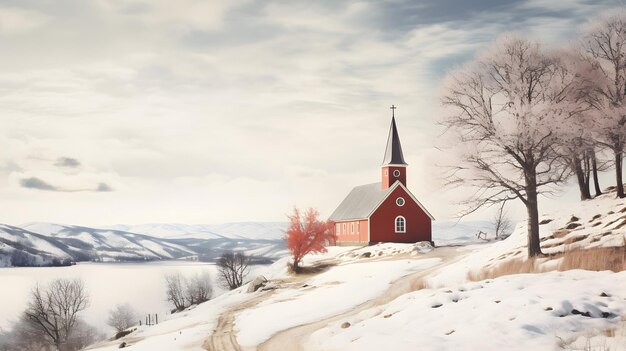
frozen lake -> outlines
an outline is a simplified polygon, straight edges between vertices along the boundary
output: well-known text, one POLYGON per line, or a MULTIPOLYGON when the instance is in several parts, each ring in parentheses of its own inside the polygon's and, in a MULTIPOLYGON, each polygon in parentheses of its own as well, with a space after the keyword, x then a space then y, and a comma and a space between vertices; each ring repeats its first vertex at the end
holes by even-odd
POLYGON ((128 303, 141 315, 158 313, 160 319, 171 309, 165 300, 165 289, 163 279, 165 274, 179 271, 185 275, 189 275, 208 270, 213 278, 214 294, 220 290, 216 281, 216 266, 211 263, 190 262, 182 261, 163 261, 146 263, 80 263, 74 266, 65 267, 7 268, 0 268, 0 328, 10 328, 12 323, 26 307, 31 288, 38 282, 42 284, 57 278, 81 278, 85 282, 90 298, 90 305, 81 315, 88 323, 111 335, 112 331, 106 324, 109 310, 117 304, 128 303))

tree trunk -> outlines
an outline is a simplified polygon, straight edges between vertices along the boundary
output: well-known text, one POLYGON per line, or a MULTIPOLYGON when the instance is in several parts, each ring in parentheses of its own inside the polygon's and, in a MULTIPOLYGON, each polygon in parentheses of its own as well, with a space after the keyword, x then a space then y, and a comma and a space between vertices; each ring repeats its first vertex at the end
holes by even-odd
POLYGON ((534 166, 531 170, 526 171, 526 192, 527 198, 525 202, 528 214, 528 256, 529 258, 542 255, 543 254, 540 247, 539 226, 538 201, 536 174, 534 166))
POLYGON ((622 165, 623 153, 620 149, 619 151, 615 151, 615 161, 616 181, 617 197, 622 198, 626 197, 625 193, 624 192, 624 187, 622 177, 622 165))
POLYGON ((299 261, 300 260, 294 260, 292 268, 293 268, 294 273, 296 273, 296 274, 300 272, 299 261))
POLYGON ((576 155, 571 158, 572 167, 576 175, 580 193, 580 200, 587 200, 591 198, 589 187, 588 179, 585 175, 581 162, 580 158, 576 155))
POLYGON ((596 151, 592 149, 591 151, 590 149, 590 154, 592 166, 593 182, 594 180, 595 195, 596 197, 602 194, 599 183, 598 174, 597 162, 595 152, 596 151))

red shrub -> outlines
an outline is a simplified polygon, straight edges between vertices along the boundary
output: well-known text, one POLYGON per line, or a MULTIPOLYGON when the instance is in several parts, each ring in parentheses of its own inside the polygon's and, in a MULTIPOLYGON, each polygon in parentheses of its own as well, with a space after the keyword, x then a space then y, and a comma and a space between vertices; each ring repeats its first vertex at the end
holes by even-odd
POLYGON ((326 240, 332 240, 333 236, 330 223, 318 219, 319 214, 314 208, 310 208, 304 213, 295 207, 293 213, 288 216, 290 224, 285 237, 288 248, 291 252, 293 260, 293 271, 299 273, 299 263, 306 254, 311 253, 315 253, 326 252, 325 244, 326 240))

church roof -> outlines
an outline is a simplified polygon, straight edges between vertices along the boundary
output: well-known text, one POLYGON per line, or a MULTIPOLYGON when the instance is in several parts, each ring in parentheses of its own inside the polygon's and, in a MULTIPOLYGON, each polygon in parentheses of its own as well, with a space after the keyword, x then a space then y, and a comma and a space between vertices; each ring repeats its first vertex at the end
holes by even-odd
POLYGON ((382 184, 379 182, 355 187, 341 203, 328 219, 332 221, 340 221, 356 219, 362 219, 367 218, 370 214, 387 196, 395 187, 390 187, 382 191, 382 184))
POLYGON ((396 125, 395 121, 395 117, 392 116, 391 126, 390 127, 387 144, 382 165, 407 165, 405 161, 404 161, 402 149, 396 125))
POLYGON ((380 205, 387 197, 391 193, 398 187, 402 187, 411 198, 428 216, 431 220, 435 220, 433 216, 401 182, 397 181, 390 187, 383 190, 381 182, 358 186, 352 189, 352 190, 329 217, 329 221, 333 222, 364 219, 368 218, 380 205))

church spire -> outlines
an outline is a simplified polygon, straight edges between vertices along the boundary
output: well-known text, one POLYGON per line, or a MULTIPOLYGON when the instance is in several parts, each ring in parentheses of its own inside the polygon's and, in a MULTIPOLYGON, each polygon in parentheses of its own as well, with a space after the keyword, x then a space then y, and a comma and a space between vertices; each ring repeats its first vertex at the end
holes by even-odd
POLYGON ((388 139, 383 161, 382 166, 395 165, 407 165, 405 161, 404 161, 402 149, 396 125, 395 120, 395 111, 396 107, 393 105, 391 106, 392 112, 392 117, 391 124, 389 132, 388 139))

